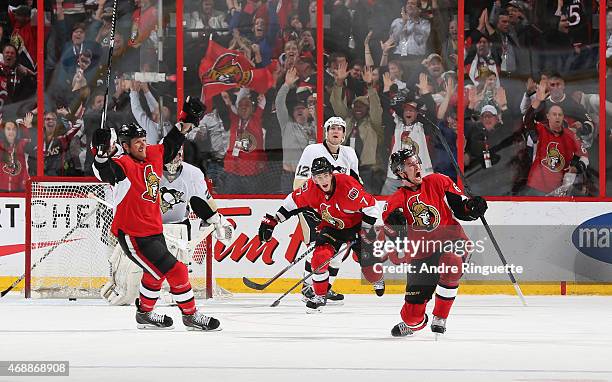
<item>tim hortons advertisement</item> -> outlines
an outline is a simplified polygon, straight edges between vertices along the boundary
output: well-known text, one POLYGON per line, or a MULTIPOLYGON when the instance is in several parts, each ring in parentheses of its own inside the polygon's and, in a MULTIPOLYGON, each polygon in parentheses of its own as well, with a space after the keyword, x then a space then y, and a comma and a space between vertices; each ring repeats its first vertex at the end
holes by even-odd
MULTIPOLYGON (((521 281, 561 281, 612 282, 612 260, 610 248, 612 227, 612 203, 576 203, 564 202, 532 203, 490 202, 486 218, 508 264, 504 268, 490 238, 480 221, 462 222, 469 240, 464 242, 419 243, 409 237, 402 241, 379 240, 373 250, 379 255, 392 254, 381 266, 388 279, 404 280, 407 260, 413 253, 423 249, 426 244, 445 251, 451 251, 467 260, 463 273, 466 280, 507 280, 507 266, 521 281)), ((257 232, 261 218, 267 213, 272 213, 280 207, 282 199, 221 199, 217 202, 229 220, 233 220, 237 227, 232 243, 225 244, 214 242, 214 278, 269 278, 306 250, 302 242, 302 232, 295 217, 277 226, 271 242, 259 243, 257 232)), ((105 261, 108 244, 101 239, 104 228, 100 225, 103 215, 95 213, 89 217, 90 222, 79 222, 94 208, 88 204, 79 207, 66 201, 57 200, 54 206, 40 206, 46 212, 32 220, 42 233, 37 245, 42 248, 63 238, 73 228, 73 232, 58 247, 57 252, 44 261, 68 264, 79 263, 86 255, 95 258, 103 276, 108 268, 105 261), (79 249, 61 250, 77 244, 79 249), (79 260, 68 258, 78 256, 79 260)), ((0 276, 15 276, 23 273, 24 254, 25 201, 21 198, 0 198, 0 276)), ((348 255, 340 270, 338 279, 360 279, 360 269, 353 256, 348 255)), ((284 277, 297 278, 301 276, 304 266, 298 265, 290 270, 284 277)), ((68 267, 55 266, 51 268, 64 272, 68 267)))

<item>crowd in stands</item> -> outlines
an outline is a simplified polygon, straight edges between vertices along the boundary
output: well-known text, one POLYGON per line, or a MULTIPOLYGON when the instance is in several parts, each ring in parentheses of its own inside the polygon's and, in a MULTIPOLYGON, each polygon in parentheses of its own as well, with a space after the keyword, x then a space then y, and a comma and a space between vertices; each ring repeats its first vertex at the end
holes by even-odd
MULTIPOLYGON (((583 172, 573 156, 560 171, 578 173, 567 195, 598 195, 599 139, 598 29, 593 16, 599 11, 592 0, 474 0, 465 5, 464 101, 463 169, 474 193, 481 195, 553 195, 556 190, 538 189, 529 178, 539 163, 537 121, 548 127, 550 110, 562 109, 563 128, 585 151, 583 172)), ((317 141, 317 91, 316 0, 201 0, 184 3, 184 94, 206 99, 207 113, 185 143, 185 160, 201 168, 212 181, 215 193, 289 193, 302 149, 317 141), (201 81, 211 72, 202 62, 211 44, 239 51, 253 69, 269 69, 272 80, 265 88, 245 86, 204 94, 201 81)), ((367 190, 374 194, 391 194, 399 183, 388 169, 389 155, 410 145, 418 150, 425 174, 438 171, 456 180, 457 174, 442 139, 457 159, 458 39, 458 0, 322 0, 324 16, 324 47, 318 48, 324 59, 323 120, 336 115, 347 121, 345 144, 353 147, 358 155, 360 175, 367 190)), ((2 118, 0 143, 0 191, 22 191, 25 179, 36 172, 37 112, 44 113, 44 175, 91 176, 91 155, 88 148, 94 130, 100 125, 105 90, 113 4, 112 0, 45 1, 45 47, 36 47, 37 8, 33 0, 10 0, 0 12, 0 103, 2 118), (36 103, 36 72, 44 69, 45 107, 36 103), (37 48, 44 49, 44 63, 37 63, 37 48)), ((165 0, 162 10, 154 0, 119 1, 107 117, 111 126, 134 121, 146 129, 148 143, 157 143, 176 121, 176 85, 171 79, 176 70, 175 2, 165 0), (146 73, 166 73, 162 79, 146 73)), ((612 32, 607 31, 608 57, 612 56, 612 32)))

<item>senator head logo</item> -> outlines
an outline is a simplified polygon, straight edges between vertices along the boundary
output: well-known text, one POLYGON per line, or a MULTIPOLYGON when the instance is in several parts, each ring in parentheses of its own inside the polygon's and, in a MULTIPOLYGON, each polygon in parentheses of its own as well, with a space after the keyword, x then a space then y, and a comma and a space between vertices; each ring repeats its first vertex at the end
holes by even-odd
POLYGON ((418 194, 412 197, 408 201, 408 207, 414 221, 412 225, 412 228, 417 231, 433 231, 440 225, 440 216, 439 212, 436 208, 421 201, 418 194))
POLYGON ((344 229, 345 225, 343 221, 332 216, 328 209, 332 206, 322 203, 320 206, 320 212, 322 220, 325 221, 333 226, 338 229, 344 229))
POLYGON ((249 84, 252 78, 252 71, 247 68, 243 68, 238 58, 236 53, 223 53, 215 61, 211 69, 204 76, 207 80, 207 82, 219 82, 227 84, 234 84, 245 85, 249 84))
POLYGON ((403 131, 400 138, 401 140, 401 145, 402 149, 405 149, 412 148, 414 152, 415 152, 417 156, 419 153, 419 145, 410 137, 410 133, 406 131, 403 131))
POLYGON ((559 143, 557 142, 550 142, 547 147, 547 152, 545 158, 541 160, 542 165, 546 168, 553 172, 558 172, 562 170, 565 166, 565 160, 558 147, 559 143))
POLYGON ((142 195, 142 199, 155 203, 159 195, 160 187, 160 178, 155 172, 152 165, 150 164, 145 167, 144 172, 144 178, 146 190, 142 195))

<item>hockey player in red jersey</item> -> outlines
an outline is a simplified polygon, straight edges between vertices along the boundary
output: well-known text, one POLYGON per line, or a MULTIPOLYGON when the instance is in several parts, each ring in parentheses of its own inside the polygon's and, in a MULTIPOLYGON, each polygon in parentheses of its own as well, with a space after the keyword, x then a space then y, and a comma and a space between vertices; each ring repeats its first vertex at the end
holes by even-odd
POLYGON ((259 230, 259 238, 263 241, 270 241, 275 225, 304 210, 314 210, 321 218, 311 265, 314 271, 313 280, 314 295, 306 301, 307 313, 318 312, 320 307, 326 304, 326 297, 329 286, 328 264, 330 260, 339 250, 343 243, 354 242, 352 248, 357 255, 365 278, 372 283, 381 280, 382 274, 373 272, 373 265, 381 260, 372 256, 372 251, 362 250, 362 242, 357 239, 361 236, 367 244, 373 242, 376 234, 373 226, 380 220, 381 212, 373 196, 366 192, 361 184, 349 175, 333 173, 333 167, 326 157, 314 158, 311 169, 312 178, 286 197, 283 204, 273 217, 268 214, 263 218, 259 230))
POLYGON ((164 239, 160 203, 160 182, 164 165, 174 159, 192 125, 198 123, 206 109, 198 99, 188 98, 184 106, 184 110, 176 125, 164 138, 162 144, 146 145, 146 130, 135 124, 122 125, 116 132, 124 152, 121 156, 113 157, 117 150, 111 140, 111 132, 107 129, 99 129, 95 131, 92 144, 95 157, 93 169, 97 178, 112 185, 114 190, 116 207, 111 231, 117 238, 126 255, 143 269, 143 274, 140 287, 140 298, 136 300, 137 311, 136 315, 137 327, 141 329, 173 329, 173 322, 170 317, 155 313, 153 309, 159 296, 163 281, 167 280, 174 300, 182 312, 183 323, 188 330, 217 330, 220 324, 218 320, 204 315, 197 309, 189 280, 187 267, 169 252, 164 239))
POLYGON ((446 326, 446 321, 457 292, 463 262, 467 254, 459 251, 446 251, 447 247, 442 247, 428 244, 439 242, 447 243, 468 240, 458 220, 474 220, 483 215, 487 208, 486 202, 482 197, 467 198, 450 178, 444 175, 435 173, 423 177, 420 160, 416 152, 409 148, 392 153, 390 165, 393 172, 402 182, 403 186, 388 198, 383 217, 386 223, 392 214, 399 209, 407 220, 407 235, 410 242, 421 241, 421 249, 415 253, 406 253, 406 260, 409 264, 405 297, 405 301, 400 313, 402 321, 393 327, 391 334, 397 337, 410 335, 426 326, 428 318, 425 312, 426 305, 435 291, 435 301, 431 330, 436 333, 444 333, 446 326), (424 263, 430 270, 432 265, 445 270, 440 273, 432 271, 422 271, 424 263))

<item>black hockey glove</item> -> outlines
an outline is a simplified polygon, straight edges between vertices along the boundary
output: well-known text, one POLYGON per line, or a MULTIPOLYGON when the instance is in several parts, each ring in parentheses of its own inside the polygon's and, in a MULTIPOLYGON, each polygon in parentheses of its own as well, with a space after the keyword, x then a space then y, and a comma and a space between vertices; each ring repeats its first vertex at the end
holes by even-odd
POLYGON ((479 196, 476 196, 466 201, 465 206, 467 214, 468 215, 475 219, 483 216, 486 211, 488 207, 487 203, 485 199, 479 196))
POLYGON ((586 165, 583 161, 582 162, 578 156, 574 156, 571 161, 569 165, 575 167, 576 169, 577 174, 581 174, 586 173, 587 169, 586 165))
POLYGON ((407 235, 407 221, 405 217, 400 209, 397 209, 390 213, 385 222, 384 228, 385 234, 388 239, 394 239, 398 237, 402 238, 407 235))
POLYGON ((94 132, 92 139, 92 149, 94 150, 94 154, 98 156, 102 156, 106 154, 110 151, 111 147, 111 139, 112 135, 110 129, 97 128, 94 132))
POLYGON ((183 105, 183 110, 179 117, 179 121, 185 123, 190 123, 197 126, 205 113, 206 108, 198 98, 187 97, 183 105))
POLYGON ((261 242, 267 242, 271 240, 274 229, 278 222, 276 218, 268 214, 266 214, 262 220, 259 228, 258 235, 261 242))

